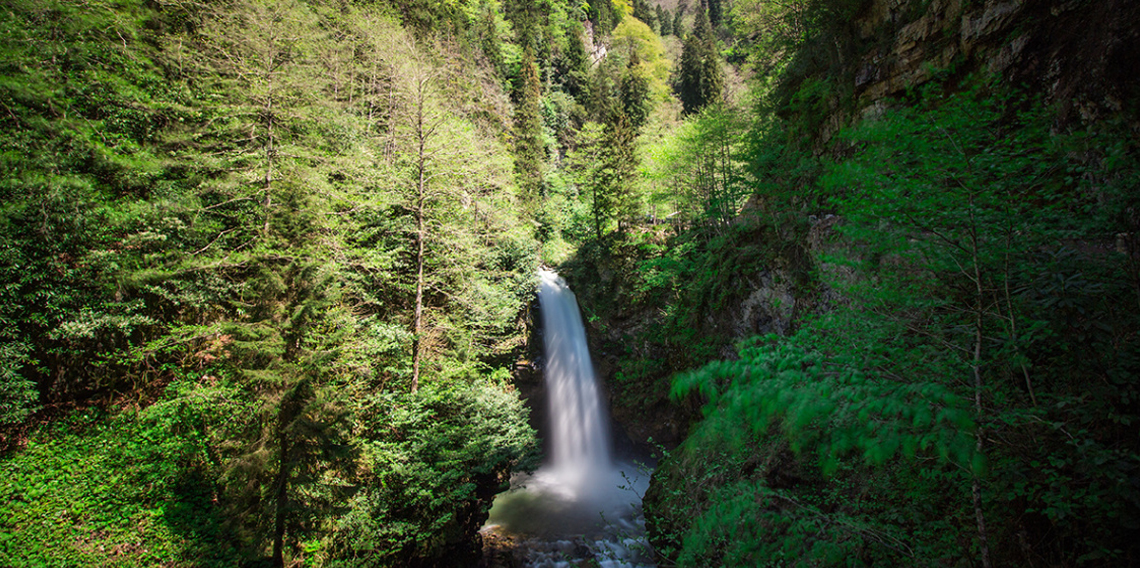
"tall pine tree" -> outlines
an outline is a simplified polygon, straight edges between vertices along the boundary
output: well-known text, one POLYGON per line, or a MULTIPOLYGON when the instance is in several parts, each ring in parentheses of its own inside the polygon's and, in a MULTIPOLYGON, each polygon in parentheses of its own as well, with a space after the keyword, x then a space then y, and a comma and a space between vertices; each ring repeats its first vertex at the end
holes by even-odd
POLYGON ((713 28, 720 26, 723 20, 723 10, 721 0, 706 0, 707 3, 708 19, 713 28))
POLYGON ((583 31, 579 26, 567 33, 567 48, 560 60, 561 65, 562 83, 564 90, 580 102, 585 103, 589 89, 589 58, 586 52, 582 35, 583 31))
POLYGON ((682 103, 684 114, 691 114, 710 104, 717 102, 723 97, 724 85, 725 80, 716 49, 715 38, 707 15, 703 10, 697 13, 693 31, 686 38, 683 45, 680 70, 676 88, 682 103))
POLYGON ((636 174, 637 164, 634 143, 637 135, 622 112, 615 112, 605 125, 590 121, 577 133, 577 146, 568 157, 568 163, 583 197, 587 201, 593 226, 595 239, 600 240, 611 232, 615 222, 619 229, 629 225, 636 216, 640 206, 633 184, 636 174))
POLYGON ((594 23, 594 33, 597 38, 608 36, 616 24, 616 19, 611 0, 589 0, 589 19, 594 23))
POLYGON ((525 199, 532 202, 540 195, 543 177, 543 165, 545 161, 545 148, 542 137, 541 94, 541 85, 533 51, 529 46, 524 52, 521 76, 521 90, 515 117, 515 164, 520 186, 525 199))
POLYGON ((683 2, 676 7, 674 18, 672 24, 672 33, 678 37, 684 37, 683 17, 688 5, 683 2))
POLYGON ((607 125, 605 141, 606 145, 604 168, 603 172, 607 186, 606 200, 620 232, 632 225, 639 213, 641 204, 634 185, 637 174, 638 162, 635 149, 636 131, 624 114, 619 114, 611 124, 607 125))
POLYGON ((662 37, 667 36, 673 33, 673 17, 668 11, 660 5, 657 5, 655 9, 657 18, 659 25, 659 33, 662 37))
POLYGON ((645 124, 651 111, 649 96, 649 82, 640 64, 640 60, 635 49, 631 45, 629 61, 621 79, 620 90, 622 109, 632 128, 636 130, 645 124))
POLYGON ((659 29, 657 24, 656 13, 646 0, 634 0, 633 5, 633 13, 634 17, 643 22, 656 31, 659 29))

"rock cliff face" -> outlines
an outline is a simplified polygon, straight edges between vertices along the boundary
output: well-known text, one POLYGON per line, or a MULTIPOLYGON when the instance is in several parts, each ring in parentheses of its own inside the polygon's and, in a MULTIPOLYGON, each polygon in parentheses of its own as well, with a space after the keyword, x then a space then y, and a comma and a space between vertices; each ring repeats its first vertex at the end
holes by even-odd
MULTIPOLYGON (((862 116, 872 115, 891 98, 932 79, 942 69, 956 73, 989 72, 1012 84, 1029 86, 1030 91, 1044 96, 1045 103, 1057 105, 1059 122, 1092 121, 1119 113, 1125 105, 1136 103, 1140 86, 1140 3, 1128 0, 873 0, 855 24, 863 41, 876 43, 852 68, 856 106, 862 116)), ((833 129, 846 120, 837 116, 830 124, 833 129)))

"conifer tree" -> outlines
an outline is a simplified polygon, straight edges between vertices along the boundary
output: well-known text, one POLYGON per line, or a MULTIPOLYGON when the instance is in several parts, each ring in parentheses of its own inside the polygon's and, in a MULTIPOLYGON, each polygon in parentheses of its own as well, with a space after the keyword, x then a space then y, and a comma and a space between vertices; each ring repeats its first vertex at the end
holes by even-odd
POLYGON ((541 191, 545 158, 545 149, 542 138, 541 93, 541 85, 535 60, 533 50, 528 47, 524 52, 522 67, 522 80, 520 97, 515 117, 515 149, 516 171, 525 199, 532 201, 538 197, 541 191))
POLYGON ((495 10, 490 7, 487 7, 479 27, 478 32, 480 36, 481 45, 483 52, 495 70, 502 76, 506 76, 506 64, 503 53, 502 41, 498 34, 495 10))
POLYGON ((587 109, 592 119, 597 122, 607 123, 620 105, 620 94, 618 73, 613 64, 614 58, 608 58, 596 66, 591 81, 587 109))
POLYGON ((715 45, 715 40, 710 23, 704 11, 697 13, 693 31, 686 37, 683 47, 680 70, 676 89, 681 100, 684 114, 691 114, 710 104, 722 99, 724 87, 724 79, 715 45))
POLYGON ((505 7, 506 16, 515 27, 517 44, 523 48, 532 50, 532 55, 536 51, 541 27, 538 3, 526 0, 507 1, 505 7))
POLYGON ((636 130, 645 124, 651 110, 649 96, 649 82, 640 66, 640 60, 635 49, 631 47, 629 60, 621 81, 620 89, 622 109, 632 128, 636 130))
POLYGON ((670 35, 673 33, 673 17, 667 10, 660 5, 656 5, 656 14, 659 25, 659 32, 662 37, 670 35))
MULTIPOLYGON (((412 373, 410 389, 416 392, 425 373, 425 367, 449 340, 446 336, 447 301, 461 302, 471 275, 471 249, 480 237, 480 216, 477 209, 490 184, 508 185, 500 176, 501 168, 490 156, 496 146, 480 139, 475 128, 445 104, 451 79, 443 68, 437 67, 413 45, 407 45, 405 62, 396 69, 401 108, 394 125, 404 152, 395 159, 394 180, 401 192, 399 210, 406 213, 412 283, 414 292, 412 320, 412 373), (438 292, 445 289, 449 291, 442 298, 438 292)), ((534 100, 532 123, 540 127, 537 104, 534 100)), ((532 64, 530 86, 537 91, 537 78, 532 64)))
POLYGON ((580 101, 584 103, 589 87, 589 59, 586 53, 581 28, 577 28, 568 33, 567 48, 562 60, 562 77, 563 87, 566 92, 580 101))
POLYGON ((634 17, 650 26, 650 28, 656 31, 659 29, 655 13, 646 0, 634 0, 633 5, 634 10, 633 13, 634 17))
POLYGON ((713 28, 720 26, 723 20, 723 12, 721 0, 704 0, 707 2, 708 20, 713 28))
MULTIPOLYGON (((270 223, 275 205, 274 196, 289 167, 287 155, 281 149, 296 142, 290 138, 298 134, 280 126, 307 113, 305 107, 311 104, 311 88, 323 79, 305 52, 321 42, 323 38, 299 36, 295 30, 311 23, 304 21, 312 17, 296 2, 269 3, 245 2, 237 4, 245 15, 239 18, 229 10, 219 10, 214 19, 206 24, 201 52, 193 61, 195 65, 200 65, 214 83, 213 88, 232 94, 224 103, 228 120, 233 126, 247 131, 248 141, 235 147, 217 147, 216 154, 233 160, 228 172, 242 172, 225 181, 233 203, 260 200, 260 238, 270 236, 270 223), (250 149, 257 147, 258 160, 250 160, 250 149)), ((214 139, 227 139, 212 132, 214 139)))
POLYGON ((681 101, 684 113, 690 114, 696 111, 701 105, 703 101, 699 97, 700 74, 701 68, 701 53, 700 42, 692 33, 684 38, 679 70, 675 86, 675 90, 681 101))
POLYGON ((589 0, 589 18, 594 24, 594 34, 596 38, 608 36, 616 24, 614 11, 611 0, 589 0))
POLYGON ((637 160, 635 152, 636 133, 623 112, 614 110, 605 123, 590 122, 583 126, 577 137, 577 146, 568 158, 569 166, 584 197, 588 203, 595 238, 600 240, 610 232, 610 227, 616 222, 619 230, 630 223, 639 211, 640 203, 634 189, 633 182, 636 177, 637 160))
POLYGON ((684 37, 685 34, 683 24, 683 17, 686 10, 686 4, 682 3, 677 6, 672 24, 672 33, 678 37, 684 37))
POLYGON ((607 200, 620 231, 630 226, 635 220, 640 209, 640 202, 634 187, 638 165, 635 148, 636 131, 624 114, 620 114, 606 128, 606 158, 603 176, 608 186, 607 200))

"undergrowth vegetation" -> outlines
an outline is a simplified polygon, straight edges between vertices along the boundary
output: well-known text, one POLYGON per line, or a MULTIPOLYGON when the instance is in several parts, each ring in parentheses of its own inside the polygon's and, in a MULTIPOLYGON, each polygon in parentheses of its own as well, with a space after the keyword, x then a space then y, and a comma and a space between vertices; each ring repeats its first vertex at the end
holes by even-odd
MULTIPOLYGON (((260 541, 273 525, 273 512, 261 510, 258 477, 264 475, 271 448, 250 451, 234 443, 247 431, 261 430, 261 400, 237 381, 206 377, 181 379, 170 384, 162 400, 143 409, 83 410, 33 431, 24 450, 7 458, 0 467, 5 479, 0 488, 4 531, 0 553, 9 566, 71 566, 75 565, 148 566, 172 561, 195 566, 258 565, 260 541)), ((288 458, 295 467, 290 483, 295 494, 289 506, 296 516, 289 533, 299 542, 295 559, 317 565, 404 565, 426 558, 474 558, 478 552, 457 545, 463 532, 483 523, 478 509, 505 484, 511 466, 534 467, 534 462, 518 463, 519 455, 534 456, 533 440, 519 399, 492 385, 426 387, 418 393, 362 393, 338 402, 343 420, 307 424, 305 437, 298 435, 288 458)))

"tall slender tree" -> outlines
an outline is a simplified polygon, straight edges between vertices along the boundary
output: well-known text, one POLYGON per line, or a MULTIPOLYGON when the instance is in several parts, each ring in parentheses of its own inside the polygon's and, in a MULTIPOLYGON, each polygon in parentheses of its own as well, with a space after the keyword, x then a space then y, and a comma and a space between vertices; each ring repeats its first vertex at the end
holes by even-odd
POLYGON ((724 85, 724 77, 716 48, 715 37, 705 11, 701 11, 697 13, 693 31, 685 39, 683 46, 680 70, 676 87, 685 114, 691 114, 710 104, 717 102, 723 97, 724 85))
POLYGON ((619 71, 616 67, 616 58, 607 58, 595 67, 591 79, 590 89, 587 109, 591 116, 591 120, 598 122, 607 122, 620 106, 620 80, 619 71))
POLYGON ((578 186, 588 204, 594 231, 594 237, 599 240, 609 234, 614 224, 620 229, 629 225, 640 209, 640 203, 633 184, 636 177, 637 160, 635 150, 636 133, 623 112, 615 109, 606 123, 588 122, 578 133, 576 147, 568 158, 570 169, 574 174, 578 186))
POLYGON ((648 119, 651 109, 651 103, 649 97, 649 82, 640 64, 640 60, 636 50, 631 46, 629 60, 621 80, 620 90, 622 109, 631 127, 635 130, 640 129, 648 119))
POLYGON ((723 20, 723 10, 721 0, 704 0, 707 4, 708 18, 710 23, 713 28, 719 27, 723 20))
POLYGON ((589 17, 594 25, 594 33, 596 38, 608 36, 616 24, 616 18, 611 0, 589 0, 589 17))
POLYGON ((430 202, 429 172, 430 158, 428 145, 429 141, 435 134, 438 127, 439 116, 431 116, 428 107, 428 91, 434 78, 429 72, 413 77, 412 103, 412 117, 414 121, 415 165, 415 183, 413 207, 415 219, 415 299, 413 317, 413 359, 411 389, 414 393, 418 388, 423 355, 425 270, 426 257, 427 219, 430 202))
POLYGON ((606 147, 603 177, 608 186, 606 199, 616 221, 619 231, 623 231, 632 225, 636 219, 641 207, 640 199, 635 190, 634 183, 637 177, 636 130, 622 112, 606 127, 606 147))
POLYGON ((656 31, 659 29, 656 16, 656 13, 646 0, 634 0, 633 5, 633 16, 645 23, 652 29, 656 31))
POLYGON ((567 47, 560 61, 563 89, 581 102, 585 101, 589 86, 589 58, 586 52, 583 37, 584 30, 577 26, 567 33, 567 47))
POLYGON ((542 132, 543 126, 541 112, 541 84, 533 50, 528 47, 524 52, 522 64, 521 89, 515 117, 515 145, 516 171, 525 199, 532 202, 540 196, 543 180, 543 166, 546 158, 542 132))
MULTIPOLYGON (((427 365, 440 360, 435 355, 455 347, 457 341, 476 341, 481 335, 473 330, 458 330, 448 319, 449 309, 463 310, 473 303, 467 296, 472 280, 479 278, 473 272, 475 248, 494 239, 483 232, 490 221, 487 202, 506 204, 514 193, 504 176, 511 167, 492 158, 502 148, 493 140, 488 140, 462 113, 455 112, 446 102, 456 78, 408 39, 408 45, 392 47, 403 51, 393 70, 398 105, 392 124, 400 148, 390 165, 393 183, 401 190, 396 210, 407 222, 410 278, 413 290, 411 328, 413 338, 411 390, 418 390, 426 374, 444 371, 437 365, 429 370, 427 365), (496 191, 502 196, 489 196, 496 191)), ((536 101, 532 110, 534 123, 540 126, 536 101)), ((531 74, 530 88, 538 89, 536 74, 531 74)))
MULTIPOLYGON (((234 94, 224 102, 230 123, 246 131, 246 144, 217 149, 217 154, 229 158, 233 164, 228 170, 235 173, 226 180, 228 196, 234 203, 260 200, 260 238, 269 236, 276 187, 287 166, 280 148, 291 143, 290 137, 295 133, 280 128, 281 123, 292 120, 305 113, 313 84, 319 84, 317 68, 305 53, 323 41, 299 31, 312 29, 305 20, 312 17, 294 1, 275 3, 245 2, 238 4, 243 15, 239 18, 234 10, 221 10, 205 24, 204 42, 195 64, 202 66, 219 91, 234 94), (250 160, 253 149, 259 158, 250 160)), ((207 139, 226 140, 220 131, 207 139)))
POLYGON ((659 27, 659 33, 662 37, 670 35, 673 33, 673 18, 669 11, 659 4, 655 7, 656 15, 659 27))

